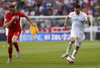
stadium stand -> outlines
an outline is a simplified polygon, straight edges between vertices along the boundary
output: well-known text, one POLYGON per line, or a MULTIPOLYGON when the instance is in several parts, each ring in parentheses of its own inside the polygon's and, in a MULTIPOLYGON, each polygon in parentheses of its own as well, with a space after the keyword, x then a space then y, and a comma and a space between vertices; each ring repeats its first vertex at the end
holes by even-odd
MULTIPOLYGON (((94 16, 96 21, 93 22, 100 25, 100 4, 99 0, 0 0, 0 27, 3 27, 3 23, 2 23, 4 20, 4 14, 5 14, 7 13, 9 9, 8 10, 9 5, 13 4, 17 6, 18 7, 18 11, 19 10, 25 14, 29 15, 30 16, 48 16, 55 15, 57 16, 62 15, 66 15, 70 13, 72 10, 73 12, 73 7, 76 3, 80 4, 81 7, 83 11, 90 15, 93 15, 94 16)), ((53 22, 52 26, 54 24, 53 22)))

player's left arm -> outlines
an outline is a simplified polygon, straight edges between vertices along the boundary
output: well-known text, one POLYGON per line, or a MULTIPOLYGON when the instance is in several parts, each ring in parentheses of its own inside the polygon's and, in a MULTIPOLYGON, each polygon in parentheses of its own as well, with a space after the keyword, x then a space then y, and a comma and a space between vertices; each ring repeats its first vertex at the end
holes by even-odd
POLYGON ((86 20, 88 24, 91 25, 91 23, 90 19, 88 15, 84 13, 85 22, 86 20))
POLYGON ((91 24, 91 22, 88 16, 87 18, 87 22, 90 26, 91 24))
POLYGON ((25 18, 34 26, 36 26, 34 21, 31 21, 29 17, 26 15, 25 14, 25 18))

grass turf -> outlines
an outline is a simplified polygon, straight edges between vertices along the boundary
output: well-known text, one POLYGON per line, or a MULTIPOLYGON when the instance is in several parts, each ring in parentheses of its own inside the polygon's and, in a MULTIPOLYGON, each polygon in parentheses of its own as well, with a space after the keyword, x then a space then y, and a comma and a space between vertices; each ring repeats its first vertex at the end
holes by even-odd
MULTIPOLYGON (((7 43, 5 42, 1 42, 0 40, 0 68, 100 68, 100 41, 83 41, 81 48, 79 49, 78 53, 75 57, 75 63, 73 64, 68 64, 66 60, 66 58, 62 59, 61 60, 61 55, 65 53, 66 52, 67 44, 68 46, 68 41, 55 41, 39 42, 18 42, 20 49, 21 55, 19 59, 17 58, 16 57, 16 51, 14 47, 13 48, 13 59, 11 63, 9 64, 6 63, 8 59, 7 43)), ((69 55, 71 55, 73 51, 74 48, 74 44, 73 47, 70 52, 69 55)))

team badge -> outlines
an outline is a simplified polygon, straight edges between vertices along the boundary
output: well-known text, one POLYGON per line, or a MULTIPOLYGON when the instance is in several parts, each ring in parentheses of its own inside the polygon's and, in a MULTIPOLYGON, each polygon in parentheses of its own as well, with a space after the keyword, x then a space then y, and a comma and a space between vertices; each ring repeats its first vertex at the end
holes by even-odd
POLYGON ((18 20, 19 18, 18 14, 17 16, 16 16, 18 20))

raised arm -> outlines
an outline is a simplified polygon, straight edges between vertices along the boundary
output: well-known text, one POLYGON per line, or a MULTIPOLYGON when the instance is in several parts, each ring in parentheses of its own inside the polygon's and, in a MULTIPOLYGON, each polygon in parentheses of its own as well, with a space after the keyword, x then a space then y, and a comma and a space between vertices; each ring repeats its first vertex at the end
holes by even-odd
POLYGON ((64 23, 65 29, 67 29, 67 25, 66 25, 69 19, 69 16, 68 16, 65 21, 65 25, 64 23))

